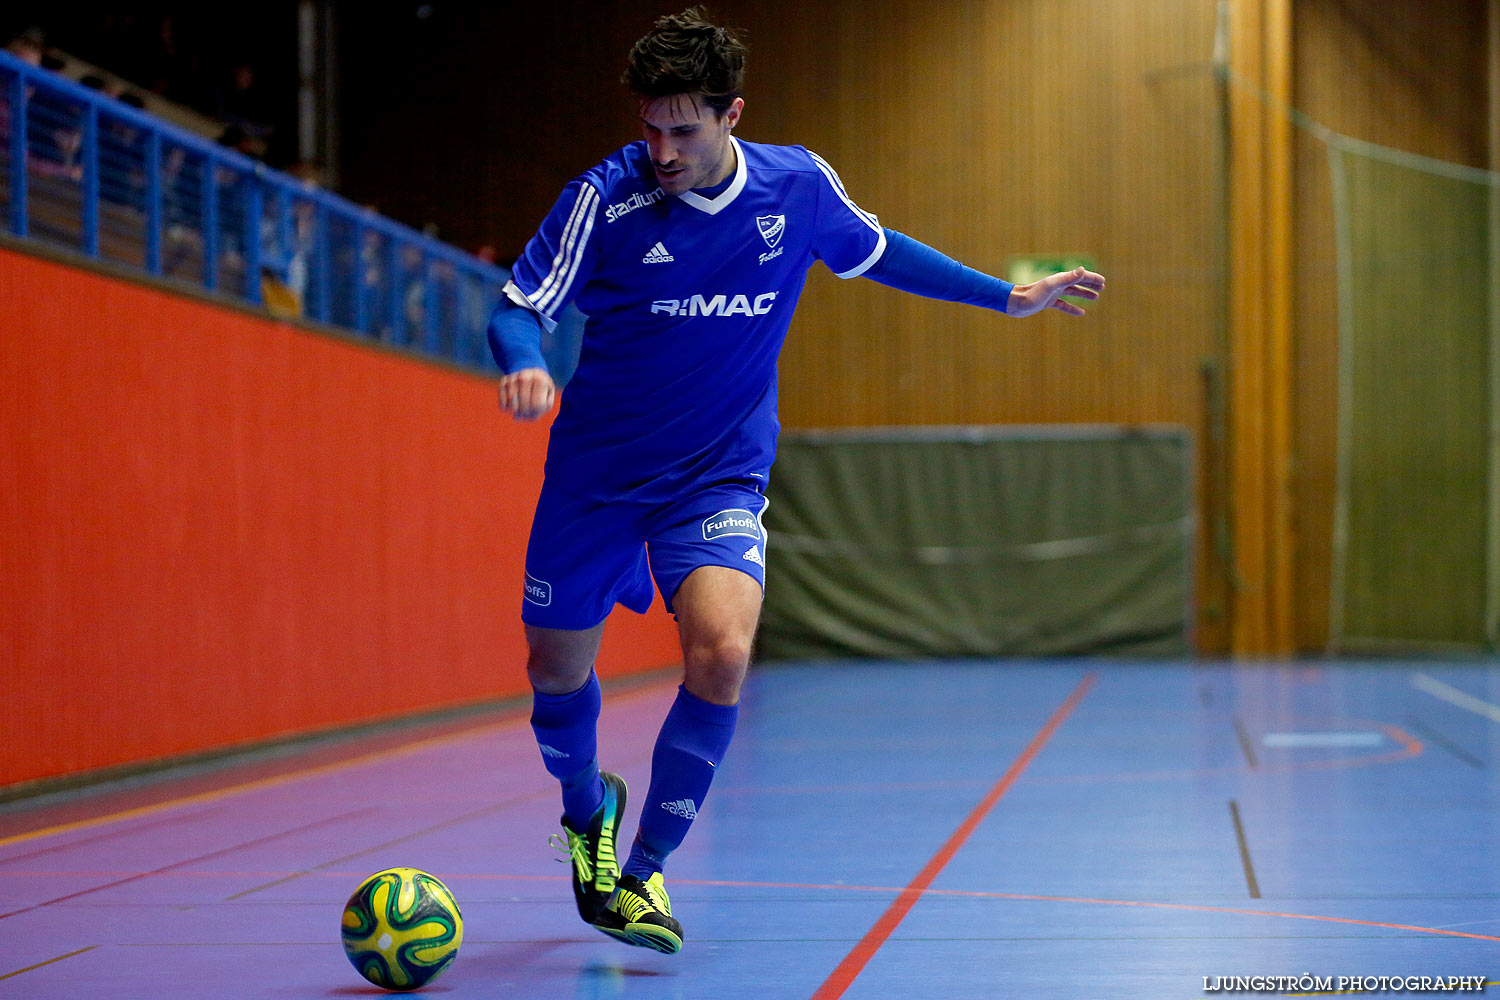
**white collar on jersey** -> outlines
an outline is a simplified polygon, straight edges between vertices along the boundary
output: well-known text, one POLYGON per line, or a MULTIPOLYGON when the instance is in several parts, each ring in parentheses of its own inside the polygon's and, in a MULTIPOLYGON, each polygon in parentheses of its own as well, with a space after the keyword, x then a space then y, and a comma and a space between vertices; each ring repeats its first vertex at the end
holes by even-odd
POLYGON ((679 196, 681 201, 710 215, 715 215, 734 201, 744 187, 747 179, 747 169, 744 153, 737 140, 731 134, 730 141, 733 145, 737 161, 734 179, 726 189, 711 199, 690 190, 679 196))

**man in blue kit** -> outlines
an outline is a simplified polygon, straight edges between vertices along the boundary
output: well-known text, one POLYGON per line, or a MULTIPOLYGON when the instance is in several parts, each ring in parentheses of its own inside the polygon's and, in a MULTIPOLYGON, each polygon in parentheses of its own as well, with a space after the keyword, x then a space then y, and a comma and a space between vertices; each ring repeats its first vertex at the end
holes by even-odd
POLYGON ((523 597, 534 727, 544 765, 562 784, 564 848, 572 855, 574 897, 583 920, 619 940, 671 954, 684 938, 663 884, 662 865, 688 832, 730 741, 762 602, 767 540, 761 519, 778 430, 776 362, 809 266, 820 259, 841 278, 863 276, 915 293, 1026 317, 1049 307, 1080 316, 1083 309, 1060 295, 1096 299, 1105 279, 1081 268, 1018 287, 968 268, 891 229, 854 203, 831 166, 809 150, 739 141, 745 48, 733 31, 716 26, 696 7, 662 19, 632 48, 624 80, 637 98, 644 141, 629 144, 571 182, 519 259, 490 325, 491 346, 501 367, 500 407, 524 421, 549 413, 557 391, 540 352, 541 335, 572 302, 588 316, 579 362, 551 431, 545 478, 528 545, 523 597), (616 841, 627 794, 623 780, 598 768, 595 737, 602 696, 593 668, 606 617, 617 602, 644 613, 652 601, 652 579, 679 623, 685 678, 658 736, 638 831, 622 866, 616 841))

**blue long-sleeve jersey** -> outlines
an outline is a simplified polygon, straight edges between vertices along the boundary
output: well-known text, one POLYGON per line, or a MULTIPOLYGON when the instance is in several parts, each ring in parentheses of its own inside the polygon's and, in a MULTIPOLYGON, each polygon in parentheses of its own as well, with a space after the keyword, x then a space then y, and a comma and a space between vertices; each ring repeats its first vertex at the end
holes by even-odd
POLYGON ((881 258, 887 238, 877 219, 854 204, 831 166, 803 147, 780 147, 734 140, 738 166, 727 188, 711 198, 695 192, 669 197, 656 184, 645 142, 632 143, 570 183, 515 265, 507 296, 548 324, 572 301, 588 316, 579 363, 552 429, 546 471, 549 482, 575 493, 605 499, 667 500, 693 484, 767 478, 778 432, 776 362, 810 265, 821 258, 840 278, 861 275, 881 258))

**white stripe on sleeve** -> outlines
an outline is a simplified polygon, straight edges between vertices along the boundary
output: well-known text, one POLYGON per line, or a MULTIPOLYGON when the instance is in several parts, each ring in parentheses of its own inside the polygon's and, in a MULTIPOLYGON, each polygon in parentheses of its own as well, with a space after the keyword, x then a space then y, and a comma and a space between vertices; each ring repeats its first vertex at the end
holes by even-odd
POLYGON ((556 296, 553 300, 549 311, 555 312, 557 304, 565 301, 574 280, 578 274, 592 231, 600 198, 599 192, 595 191, 583 223, 581 236, 577 241, 577 247, 571 264, 556 296))
POLYGON ((570 214, 549 274, 531 298, 540 312, 550 316, 555 310, 556 302, 561 301, 576 274, 585 250, 599 200, 599 192, 590 184, 584 184, 570 214))
POLYGON ((584 184, 565 224, 556 253, 550 267, 549 271, 530 298, 534 305, 554 284, 567 252, 570 235, 574 230, 576 222, 588 199, 590 186, 584 184))
POLYGON ((828 163, 815 153, 808 151, 815 164, 823 173, 845 204, 877 232, 883 231, 876 217, 862 209, 850 199, 837 173, 828 163))

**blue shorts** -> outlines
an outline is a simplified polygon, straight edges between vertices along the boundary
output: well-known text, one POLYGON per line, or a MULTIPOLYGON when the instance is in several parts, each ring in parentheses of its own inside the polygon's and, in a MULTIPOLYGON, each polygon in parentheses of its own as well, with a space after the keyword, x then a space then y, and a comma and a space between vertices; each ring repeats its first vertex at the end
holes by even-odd
POLYGON ((571 494, 544 483, 530 534, 526 559, 522 612, 523 622, 538 627, 585 630, 602 623, 617 602, 641 614, 647 611, 652 603, 652 577, 670 612, 674 595, 689 574, 701 566, 724 566, 746 572, 764 588, 766 536, 761 519, 768 502, 754 482, 720 482, 669 502, 600 501, 571 494))

